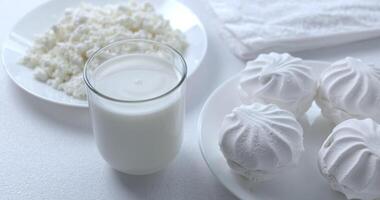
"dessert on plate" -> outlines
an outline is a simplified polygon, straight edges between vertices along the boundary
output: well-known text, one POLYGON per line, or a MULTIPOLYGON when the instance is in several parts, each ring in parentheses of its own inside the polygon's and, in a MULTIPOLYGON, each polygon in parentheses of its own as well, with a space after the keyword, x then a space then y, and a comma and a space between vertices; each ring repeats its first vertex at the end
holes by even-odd
POLYGON ((327 179, 334 190, 341 192, 349 199, 353 199, 372 200, 380 198, 380 125, 373 120, 368 118, 363 120, 353 119, 346 120, 335 127, 332 132, 324 142, 319 152, 318 165, 323 176, 327 179))
POLYGON ((319 82, 319 87, 316 98, 316 103, 321 109, 322 115, 337 124, 347 119, 352 118, 364 119, 369 117, 380 123, 380 113, 378 109, 380 108, 380 68, 373 65, 368 65, 359 59, 348 57, 334 63, 321 74, 319 82))
POLYGON ((275 104, 281 108, 289 111, 295 114, 297 118, 301 116, 310 108, 315 96, 317 87, 312 68, 303 60, 285 53, 283 54, 272 53, 259 55, 257 59, 248 62, 245 68, 241 73, 240 83, 238 88, 241 99, 243 103, 248 104, 255 102, 266 104, 275 104))
POLYGON ((288 111, 279 108, 278 106, 271 104, 266 105, 257 103, 249 105, 242 105, 233 109, 232 113, 225 116, 220 131, 220 135, 219 146, 228 164, 233 171, 253 181, 262 181, 270 179, 279 173, 298 163, 298 161, 304 149, 303 144, 303 130, 301 126, 297 121, 293 114, 288 111))

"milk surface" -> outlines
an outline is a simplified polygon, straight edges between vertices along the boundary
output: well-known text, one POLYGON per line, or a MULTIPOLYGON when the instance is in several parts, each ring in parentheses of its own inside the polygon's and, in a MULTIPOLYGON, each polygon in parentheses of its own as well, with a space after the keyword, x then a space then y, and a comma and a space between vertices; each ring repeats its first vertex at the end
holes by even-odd
POLYGON ((126 55, 122 56, 116 57, 103 63, 96 71, 94 87, 102 93, 114 98, 133 101, 147 99, 156 97, 169 91, 176 86, 180 79, 180 75, 178 71, 166 61, 159 57, 142 55, 126 55))
MULTIPOLYGON (((179 150, 182 142, 182 132, 184 112, 184 87, 179 87, 174 91, 167 95, 151 101, 128 103, 112 101, 89 92, 90 108, 95 136, 98 147, 105 160, 114 168, 120 171, 131 174, 145 174, 154 172, 163 168, 175 157, 179 150)), ((94 87, 103 94, 113 98, 134 101, 143 100, 159 96, 169 91, 179 83, 181 77, 179 72, 171 64, 160 58, 152 56, 142 55, 128 55, 116 57, 101 64, 94 73, 94 87)))

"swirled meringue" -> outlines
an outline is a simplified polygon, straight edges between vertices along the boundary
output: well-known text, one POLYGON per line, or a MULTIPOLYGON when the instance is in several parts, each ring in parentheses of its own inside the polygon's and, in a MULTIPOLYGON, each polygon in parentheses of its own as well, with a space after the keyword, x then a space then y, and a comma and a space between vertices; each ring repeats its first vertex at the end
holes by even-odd
POLYGON ((319 152, 319 158, 318 162, 320 170, 323 176, 327 178, 332 188, 337 191, 342 192, 349 199, 353 199, 372 200, 380 198, 380 125, 371 119, 368 118, 364 120, 352 119, 346 120, 335 127, 323 144, 319 152))
POLYGON ((288 54, 269 53, 271 54, 260 54, 256 60, 248 62, 245 69, 241 73, 240 83, 238 88, 241 99, 243 103, 248 104, 255 102, 266 104, 275 104, 281 108, 289 111, 299 117, 305 113, 310 107, 315 96, 317 87, 316 81, 313 75, 312 68, 306 64, 302 59, 294 57, 288 54))
POLYGON ((304 149, 303 144, 303 130, 300 124, 298 123, 293 114, 272 104, 265 105, 263 104, 254 103, 250 105, 242 105, 233 109, 232 113, 226 115, 221 126, 220 135, 219 146, 231 169, 237 173, 253 181, 262 181, 270 179, 277 174, 298 163, 298 161, 304 149))
POLYGON ((336 124, 350 118, 354 118, 363 119, 369 117, 380 123, 380 96, 380 67, 376 67, 372 65, 368 65, 359 59, 351 58, 349 57, 334 63, 322 73, 319 82, 319 86, 318 93, 316 97, 316 103, 321 109, 323 116, 331 120, 336 124))

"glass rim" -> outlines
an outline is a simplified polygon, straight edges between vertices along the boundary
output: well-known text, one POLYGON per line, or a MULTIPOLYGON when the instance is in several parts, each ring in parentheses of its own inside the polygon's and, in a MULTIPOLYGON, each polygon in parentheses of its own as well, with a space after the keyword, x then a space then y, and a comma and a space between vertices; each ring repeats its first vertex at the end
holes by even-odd
POLYGON ((168 95, 175 91, 178 88, 183 84, 187 76, 187 65, 185 60, 180 52, 173 47, 167 44, 159 42, 153 40, 143 39, 123 39, 125 40, 120 40, 112 42, 94 52, 85 63, 84 69, 83 72, 83 78, 86 86, 93 92, 97 95, 106 99, 113 101, 124 103, 138 103, 147 102, 159 99, 168 95), (115 98, 108 95, 104 94, 98 90, 93 86, 89 80, 88 76, 88 72, 89 66, 93 59, 101 53, 106 49, 119 44, 124 43, 129 43, 131 42, 140 42, 158 45, 158 46, 167 48, 177 56, 179 57, 183 68, 183 72, 181 74, 181 78, 175 86, 169 90, 159 95, 149 98, 138 100, 130 100, 115 98))

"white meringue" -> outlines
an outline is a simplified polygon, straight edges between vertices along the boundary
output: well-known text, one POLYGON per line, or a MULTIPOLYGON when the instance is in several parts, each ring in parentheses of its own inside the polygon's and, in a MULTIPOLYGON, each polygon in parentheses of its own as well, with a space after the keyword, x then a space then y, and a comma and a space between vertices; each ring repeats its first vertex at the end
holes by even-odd
POLYGON ((323 116, 331 120, 336 124, 350 118, 354 118, 363 119, 369 117, 380 123, 380 68, 372 65, 367 65, 359 59, 349 57, 334 63, 322 73, 319 82, 319 86, 318 93, 316 97, 316 103, 321 109, 323 116))
POLYGON ((349 199, 353 199, 372 200, 380 198, 380 125, 371 119, 360 120, 356 119, 349 119, 337 125, 325 141, 322 146, 319 152, 319 158, 318 162, 320 170, 323 176, 325 176, 334 190, 342 192, 349 199))
POLYGON ((249 104, 255 102, 267 104, 275 104, 281 108, 289 111, 293 113, 298 117, 304 114, 310 107, 315 96, 317 87, 316 81, 313 74, 312 68, 306 64, 302 59, 294 57, 288 54, 269 53, 271 54, 260 54, 256 60, 248 62, 245 69, 241 73, 240 83, 238 88, 241 99, 245 104, 249 104))
POLYGON ((254 181, 261 181, 270 179, 277 174, 294 165, 297 164, 303 150, 303 130, 300 124, 298 123, 293 114, 285 110, 283 110, 272 104, 268 105, 255 103, 250 105, 244 105, 234 108, 231 114, 226 115, 221 127, 219 146, 226 159, 229 166, 237 173, 254 181))

